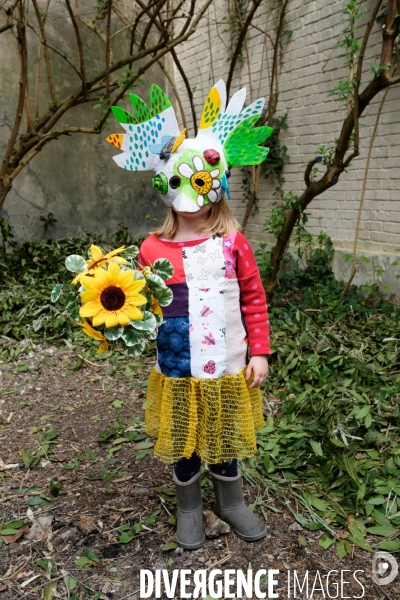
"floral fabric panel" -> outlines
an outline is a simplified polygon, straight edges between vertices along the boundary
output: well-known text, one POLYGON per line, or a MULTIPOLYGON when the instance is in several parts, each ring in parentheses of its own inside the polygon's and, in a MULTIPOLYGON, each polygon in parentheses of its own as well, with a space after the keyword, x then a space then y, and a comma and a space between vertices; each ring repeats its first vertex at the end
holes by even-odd
POLYGON ((226 268, 222 245, 222 238, 215 236, 204 242, 193 247, 187 247, 183 249, 183 261, 189 293, 189 329, 192 376, 198 378, 217 378, 223 376, 226 372, 226 344, 225 340, 226 322, 225 308, 223 295, 225 288, 225 272, 226 268))

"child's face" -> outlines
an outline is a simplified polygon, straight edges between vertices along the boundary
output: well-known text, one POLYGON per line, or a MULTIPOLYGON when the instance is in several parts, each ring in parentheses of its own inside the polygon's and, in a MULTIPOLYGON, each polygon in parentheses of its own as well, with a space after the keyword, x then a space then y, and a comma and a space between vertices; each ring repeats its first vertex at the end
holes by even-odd
POLYGON ((186 218, 201 218, 208 215, 210 213, 212 206, 211 204, 207 204, 198 209, 196 212, 179 211, 172 207, 175 213, 186 218))

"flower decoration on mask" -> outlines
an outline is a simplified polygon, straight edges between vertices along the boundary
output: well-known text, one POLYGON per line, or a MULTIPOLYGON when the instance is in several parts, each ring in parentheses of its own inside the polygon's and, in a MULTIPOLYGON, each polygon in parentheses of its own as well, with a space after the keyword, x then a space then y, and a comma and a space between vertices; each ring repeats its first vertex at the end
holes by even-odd
POLYGON ((196 202, 199 207, 211 202, 216 202, 218 199, 218 195, 217 190, 221 187, 221 183, 219 179, 220 173, 220 168, 214 168, 210 171, 206 170, 206 168, 202 158, 198 155, 194 155, 192 160, 193 166, 185 162, 182 163, 176 168, 181 176, 189 181, 192 188, 197 194, 196 202))
POLYGON ((89 251, 89 260, 75 254, 68 257, 65 262, 66 268, 76 275, 71 284, 57 284, 51 292, 51 301, 56 302, 64 296, 64 308, 78 324, 86 335, 100 342, 97 353, 103 353, 115 344, 121 346, 124 352, 130 356, 136 356, 142 353, 148 341, 155 339, 158 326, 162 323, 163 317, 162 308, 169 305, 172 300, 172 293, 165 282, 173 276, 172 264, 166 259, 161 258, 144 268, 135 260, 140 250, 135 246, 121 247, 106 253, 100 248, 92 245, 89 251), (77 321, 80 316, 81 322, 77 321))
POLYGON ((221 79, 211 88, 204 106, 196 139, 186 138, 186 130, 180 131, 172 104, 166 95, 155 85, 151 85, 149 106, 135 94, 129 94, 135 115, 117 107, 112 107, 113 114, 125 130, 126 134, 113 134, 106 139, 123 152, 113 158, 121 168, 133 171, 156 171, 151 183, 164 202, 179 211, 196 212, 205 204, 219 202, 223 196, 230 197, 228 174, 231 167, 237 167, 257 165, 267 158, 269 149, 262 145, 274 130, 267 126, 256 127, 265 101, 259 98, 244 109, 246 94, 245 87, 235 93, 227 105, 226 100, 226 87, 221 79), (184 158, 189 150, 192 154, 190 161, 184 158))

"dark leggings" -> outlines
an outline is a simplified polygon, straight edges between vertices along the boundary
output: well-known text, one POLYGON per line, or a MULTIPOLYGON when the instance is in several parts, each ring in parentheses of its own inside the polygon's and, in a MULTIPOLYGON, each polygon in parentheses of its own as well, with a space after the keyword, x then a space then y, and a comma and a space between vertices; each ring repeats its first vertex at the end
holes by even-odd
MULTIPOLYGON (((174 465, 175 473, 178 480, 182 482, 187 482, 200 471, 201 463, 201 458, 194 452, 190 458, 191 459, 182 458, 174 465)), ((236 477, 238 473, 237 468, 237 459, 233 459, 232 461, 211 465, 210 466, 211 472, 217 475, 222 475, 226 477, 236 477)))

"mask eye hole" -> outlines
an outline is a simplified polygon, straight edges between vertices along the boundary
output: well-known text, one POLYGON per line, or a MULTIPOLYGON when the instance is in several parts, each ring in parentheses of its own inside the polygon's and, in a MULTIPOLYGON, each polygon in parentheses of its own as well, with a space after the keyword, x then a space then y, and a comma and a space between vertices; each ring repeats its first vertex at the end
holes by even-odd
POLYGON ((181 178, 179 176, 175 175, 169 179, 169 184, 172 189, 175 189, 179 187, 181 182, 181 178))

